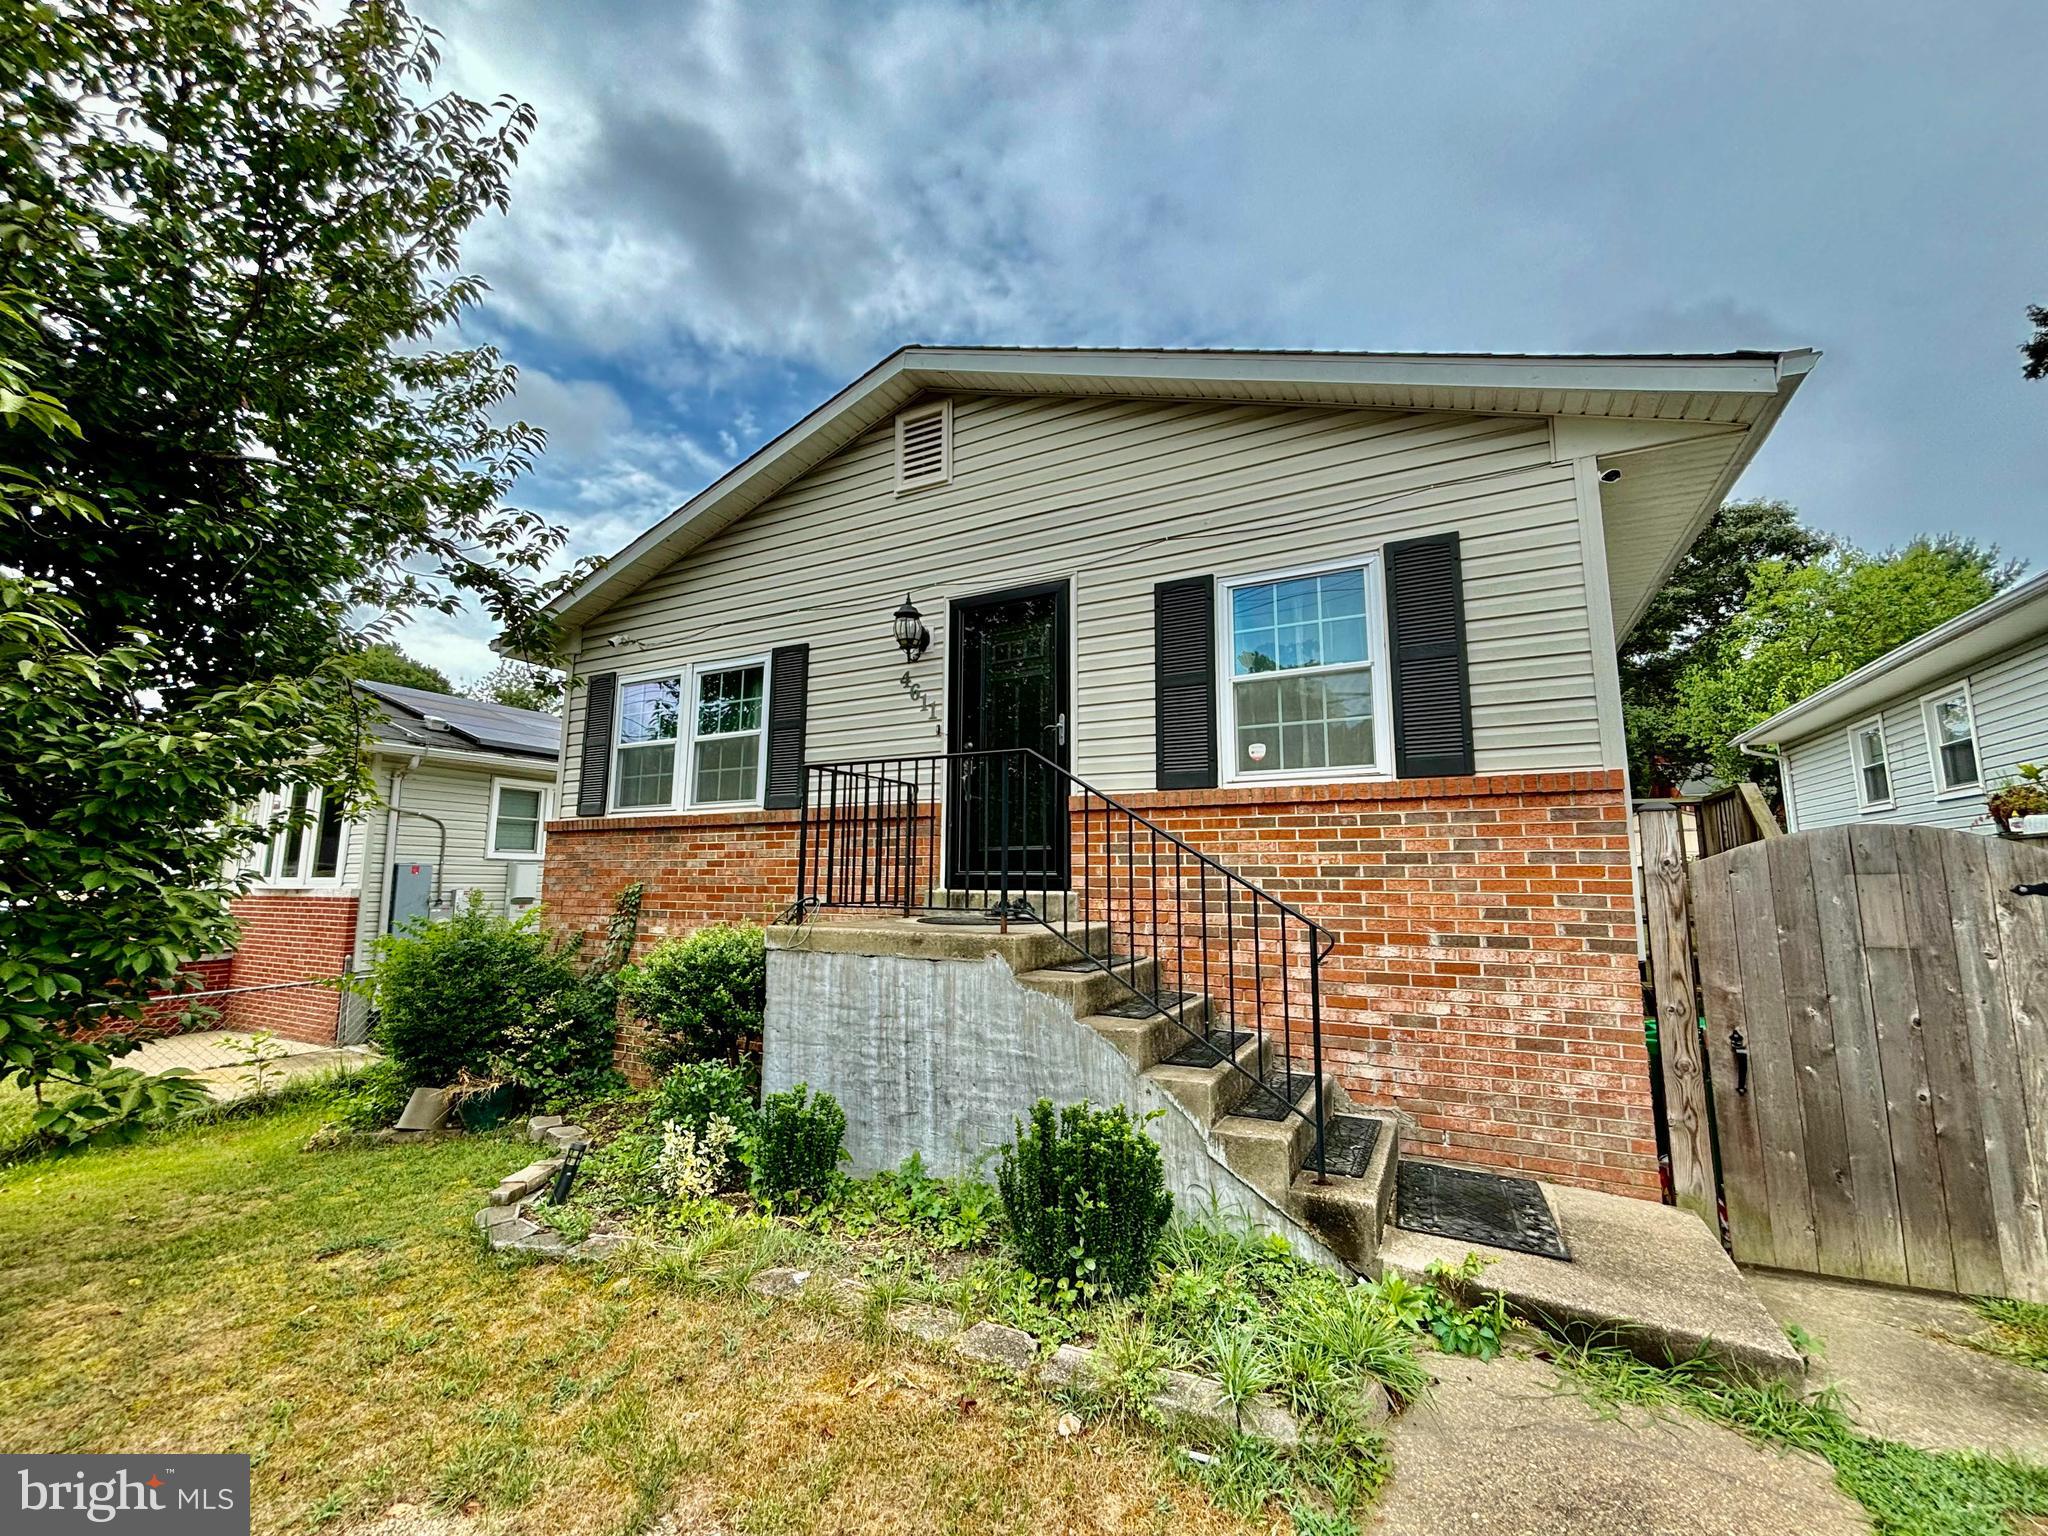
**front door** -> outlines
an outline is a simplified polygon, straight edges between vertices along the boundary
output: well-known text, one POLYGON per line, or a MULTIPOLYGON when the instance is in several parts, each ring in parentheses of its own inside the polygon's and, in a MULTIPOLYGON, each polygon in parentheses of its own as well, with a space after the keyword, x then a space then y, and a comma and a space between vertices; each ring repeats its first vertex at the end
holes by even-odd
POLYGON ((1064 580, 967 599, 950 605, 951 699, 947 742, 953 754, 948 812, 948 885, 955 889, 1064 889, 1068 861, 1066 780, 1041 762, 1004 749, 1029 748, 1063 769, 1068 765, 1069 674, 1068 587, 1064 580))

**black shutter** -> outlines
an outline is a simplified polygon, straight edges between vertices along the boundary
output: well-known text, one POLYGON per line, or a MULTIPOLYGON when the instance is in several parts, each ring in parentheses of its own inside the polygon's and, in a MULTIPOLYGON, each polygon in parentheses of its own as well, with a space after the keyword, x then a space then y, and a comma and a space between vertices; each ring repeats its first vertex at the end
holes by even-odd
POLYGON ((770 667, 765 806, 769 808, 799 808, 804 804, 805 752, 807 698, 808 645, 779 646, 772 653, 770 667))
POLYGON ((1459 537, 1455 532, 1391 543, 1385 549, 1397 773, 1402 778, 1470 775, 1474 771, 1472 732, 1459 537))
POLYGON ((1210 788, 1218 783, 1213 577, 1203 576, 1159 583, 1155 588, 1155 666, 1156 782, 1159 789, 1210 788))
POLYGON ((617 680, 615 671, 591 675, 585 681, 586 701, 583 717, 577 805, 577 815, 583 817, 602 817, 607 811, 610 762, 617 680))

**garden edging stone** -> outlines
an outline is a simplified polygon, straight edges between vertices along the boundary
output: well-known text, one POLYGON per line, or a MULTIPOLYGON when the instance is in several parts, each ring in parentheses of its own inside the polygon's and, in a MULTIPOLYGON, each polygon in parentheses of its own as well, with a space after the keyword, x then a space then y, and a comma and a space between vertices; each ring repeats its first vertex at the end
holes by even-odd
MULTIPOLYGON (((906 1304, 886 1313, 890 1328, 1043 1388, 1088 1388, 1097 1382, 1096 1351, 1062 1342, 1041 1359, 1042 1342, 1028 1331, 988 1320, 963 1328, 956 1315, 925 1304, 906 1304)), ((1169 1369, 1149 1401, 1169 1425, 1219 1435, 1243 1434, 1289 1450, 1302 1445, 1302 1428, 1292 1413, 1271 1393, 1261 1393, 1236 1409, 1217 1380, 1169 1369)), ((493 1251, 586 1261, 612 1258, 635 1240, 616 1233, 594 1234, 577 1244, 527 1215, 527 1201, 551 1179, 561 1159, 531 1164, 500 1183, 474 1221, 493 1251), (516 1194, 506 1192, 533 1177, 533 1187, 516 1194)), ((811 1269, 766 1268, 748 1280, 747 1290, 766 1300, 784 1299, 801 1293, 814 1277, 811 1269)), ((541 1116, 529 1124, 529 1139, 565 1146, 589 1140, 584 1128, 563 1122, 543 1126, 541 1116)), ((1365 1404, 1367 1421, 1377 1423, 1388 1415, 1385 1387, 1370 1382, 1365 1404)), ((833 1289, 852 1303, 863 1303, 872 1291, 843 1276, 833 1281, 833 1289)))

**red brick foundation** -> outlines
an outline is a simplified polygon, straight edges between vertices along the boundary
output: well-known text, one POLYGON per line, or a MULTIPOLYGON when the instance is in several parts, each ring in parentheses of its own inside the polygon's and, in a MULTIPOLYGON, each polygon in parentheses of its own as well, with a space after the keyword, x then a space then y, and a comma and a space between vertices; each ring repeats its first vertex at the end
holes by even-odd
MULTIPOLYGON (((1408 1146, 1419 1154, 1655 1199, 1659 1185, 1638 971, 1625 789, 1619 772, 1584 772, 1322 786, 1135 793, 1121 801, 1331 929, 1338 942, 1322 965, 1324 1061, 1362 1103, 1402 1111, 1413 1125, 1408 1146)), ((713 921, 770 919, 794 898, 796 821, 792 811, 565 821, 549 826, 546 907, 558 925, 600 937, 620 888, 644 882, 642 943, 713 921)))
MULTIPOLYGON (((237 900, 232 907, 242 929, 228 984, 236 988, 266 986, 282 982, 332 980, 348 969, 354 949, 358 898, 298 891, 256 891, 237 900)), ((240 994, 227 999, 219 1027, 250 1031, 266 1031, 282 1038, 317 1044, 334 1043, 341 998, 336 988, 306 985, 240 994)))

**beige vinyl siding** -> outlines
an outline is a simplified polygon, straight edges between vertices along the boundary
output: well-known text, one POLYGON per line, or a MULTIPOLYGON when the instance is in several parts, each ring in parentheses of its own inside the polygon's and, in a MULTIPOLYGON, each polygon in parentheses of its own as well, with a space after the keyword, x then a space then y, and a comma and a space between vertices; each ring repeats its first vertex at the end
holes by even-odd
MULTIPOLYGON (((956 398, 953 479, 947 486, 895 495, 890 429, 876 428, 593 621, 582 634, 579 669, 632 675, 804 641, 811 645, 808 760, 941 750, 944 744, 899 684, 906 665, 890 639, 890 613, 911 592, 935 640, 910 675, 935 699, 944 693, 948 600, 1048 578, 1074 579, 1076 772, 1110 792, 1153 788, 1153 586, 1164 578, 1244 575, 1371 554, 1389 539, 1454 529, 1463 537, 1477 765, 1483 771, 1581 768, 1600 765, 1595 687, 1572 467, 1553 463, 1544 420, 1308 408, 1006 396, 956 398)), ((573 696, 563 806, 573 808, 584 695, 573 696)))
MULTIPOLYGON (((1988 832, 1996 830, 1984 812, 1983 793, 1937 795, 1931 747, 1924 722, 1922 699, 1955 686, 1963 675, 1891 699, 1882 710, 1893 797, 1890 810, 1863 811, 1858 800, 1849 739, 1853 724, 1843 724, 1787 746, 1796 828, 1804 830, 1858 820, 1934 825, 1988 832)), ((1987 791, 2022 762, 2048 762, 2048 640, 2042 640, 1967 674, 1977 733, 1980 778, 1987 791)), ((1879 712, 1858 716, 1858 724, 1879 712)))
POLYGON ((439 888, 444 894, 456 887, 480 887, 486 904, 494 911, 505 911, 507 871, 512 861, 487 857, 488 822, 493 779, 503 778, 549 790, 554 784, 553 764, 537 763, 531 767, 483 760, 475 764, 426 761, 405 772, 400 802, 403 810, 435 817, 447 826, 446 853, 442 855, 438 828, 418 815, 401 815, 394 849, 386 853, 387 805, 396 766, 381 762, 374 777, 382 804, 366 813, 363 834, 366 863, 358 921, 357 955, 366 964, 371 944, 381 931, 389 900, 389 870, 399 859, 439 863, 439 888))

